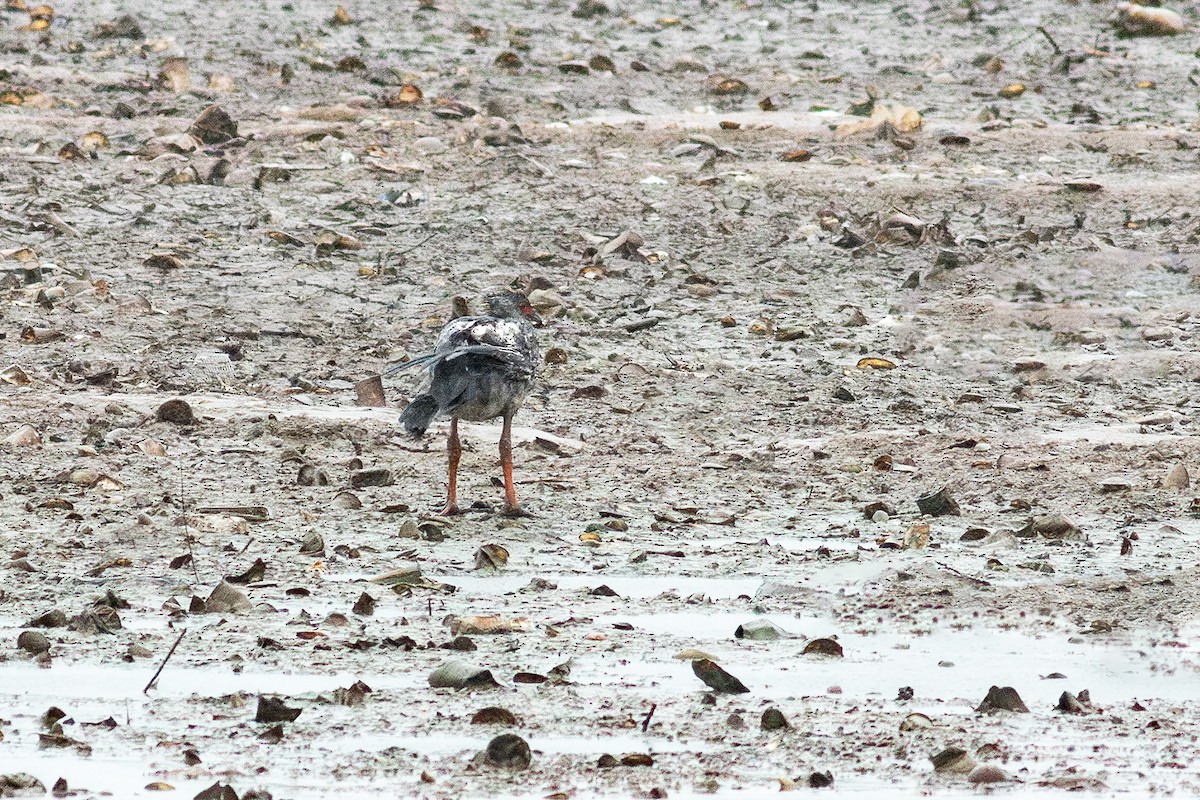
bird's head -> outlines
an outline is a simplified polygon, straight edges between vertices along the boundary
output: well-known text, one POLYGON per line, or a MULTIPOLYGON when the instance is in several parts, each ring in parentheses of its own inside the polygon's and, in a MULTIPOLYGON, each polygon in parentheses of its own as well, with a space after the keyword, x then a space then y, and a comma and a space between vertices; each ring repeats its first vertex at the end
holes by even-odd
POLYGON ((542 321, 526 295, 520 292, 507 290, 488 294, 485 298, 490 314, 503 319, 515 319, 524 318, 539 325, 542 321))

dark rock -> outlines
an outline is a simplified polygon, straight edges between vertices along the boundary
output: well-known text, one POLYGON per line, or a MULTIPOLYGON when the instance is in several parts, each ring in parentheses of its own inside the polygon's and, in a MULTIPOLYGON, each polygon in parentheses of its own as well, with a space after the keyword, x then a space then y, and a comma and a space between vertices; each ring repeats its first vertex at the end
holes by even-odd
POLYGON ((255 722, 265 723, 294 722, 302 712, 301 708, 288 707, 280 698, 261 696, 258 703, 255 722))
POLYGON ((772 731, 786 729, 791 726, 784 715, 779 709, 773 707, 765 710, 762 715, 760 725, 762 730, 767 731, 772 731))
POLYGON ((516 725, 517 720, 514 714, 510 711, 501 707, 492 706, 481 709, 474 714, 469 722, 474 725, 498 725, 511 726, 516 725))
POLYGON ((989 690, 987 695, 975 710, 981 713, 988 713, 999 710, 1023 713, 1029 713, 1029 710, 1013 687, 1004 687, 992 686, 989 690))
POLYGON ((750 691, 742 682, 715 663, 706 659, 697 659, 692 661, 693 672, 703 683, 716 692, 725 693, 746 693, 750 691))
POLYGON ((836 640, 829 638, 818 638, 807 643, 802 652, 803 655, 822 655, 834 657, 843 657, 844 653, 842 646, 836 640))
POLYGON ((374 613, 376 602, 372 596, 363 591, 352 607, 352 613, 361 616, 372 616, 374 613))
POLYGON ((351 475, 351 484, 352 488, 357 489, 368 487, 389 486, 394 482, 393 476, 390 470, 384 469, 368 469, 355 472, 351 475))
POLYGON ((526 741, 518 735, 512 734, 502 734, 492 739, 485 750, 483 759, 486 764, 495 767, 514 770, 520 770, 527 769, 530 765, 532 757, 531 749, 526 741))
POLYGON ((49 651, 51 647, 50 640, 43 634, 39 632, 26 630, 21 632, 17 638, 17 648, 33 655, 40 655, 49 651))
POLYGON ((918 498, 917 505, 922 514, 933 516, 952 515, 961 515, 961 509, 950 493, 949 487, 944 487, 935 492, 918 498))
POLYGON ((829 770, 824 772, 813 772, 808 776, 807 783, 810 788, 824 788, 831 787, 834 783, 834 778, 829 770))
POLYGON ((69 621, 67 615, 62 610, 55 608, 31 620, 27 625, 29 627, 50 628, 57 627, 65 627, 69 621))
POLYGON ((156 412, 156 421, 166 422, 182 426, 192 426, 197 424, 197 420, 189 404, 181 399, 174 399, 161 403, 156 412))

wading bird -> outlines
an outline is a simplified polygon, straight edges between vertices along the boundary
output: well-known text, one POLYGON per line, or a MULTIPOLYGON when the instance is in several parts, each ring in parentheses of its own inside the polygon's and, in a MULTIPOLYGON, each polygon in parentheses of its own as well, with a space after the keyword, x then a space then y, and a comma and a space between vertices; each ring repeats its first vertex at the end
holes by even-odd
POLYGON ((448 462, 448 496, 443 515, 460 514, 457 502, 457 473, 462 451, 458 433, 458 420, 483 421, 502 416, 502 432, 499 445, 505 492, 505 514, 520 514, 513 478, 511 431, 513 417, 532 388, 539 356, 535 332, 531 321, 539 320, 525 295, 515 291, 501 291, 485 296, 489 314, 482 316, 464 316, 451 320, 440 333, 433 352, 400 364, 384 373, 389 375, 415 365, 427 366, 430 377, 429 388, 415 397, 398 419, 409 435, 421 436, 436 417, 449 415, 448 462))

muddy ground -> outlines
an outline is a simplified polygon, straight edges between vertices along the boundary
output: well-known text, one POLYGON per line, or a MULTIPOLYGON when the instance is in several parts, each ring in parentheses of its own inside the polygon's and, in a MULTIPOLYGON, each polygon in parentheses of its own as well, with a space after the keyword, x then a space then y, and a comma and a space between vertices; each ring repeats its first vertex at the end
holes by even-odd
POLYGON ((1008 793, 1188 794, 1200 787, 1196 677, 1199 472, 1196 36, 1120 37, 1106 3, 411 3, 381 5, 268 2, 59 4, 52 19, 10 9, 0 24, 0 495, 0 774, 25 773, 83 796, 192 795, 218 782, 240 796, 592 797, 761 796, 829 772, 835 790, 866 796, 975 794, 965 774, 935 773, 929 757, 959 747, 1008 793), (445 425, 415 443, 395 428, 396 411, 420 386, 413 373, 387 381, 388 408, 359 406, 355 384, 430 346, 453 303, 504 284, 529 289, 544 318, 540 383, 518 417, 517 482, 529 518, 500 517, 495 426, 469 426, 460 492, 470 511, 442 521, 445 425), (500 687, 474 692, 429 687, 430 674, 448 659, 490 670, 500 687), (532 766, 514 773, 476 760, 491 737, 508 731, 529 741, 532 766), (711 696, 678 653, 704 650, 751 690, 711 696), (470 635, 475 651, 442 650, 469 616, 495 614, 513 631, 470 635), (1030 712, 976 713, 991 685, 1015 687, 1030 712), (243 577, 241 614, 204 604, 224 575, 243 577), (253 721, 262 695, 302 712, 281 727, 253 721), (960 513, 923 517, 916 499, 946 487, 960 513), (425 582, 396 591, 369 578, 416 565, 425 582), (736 629, 765 618, 791 636, 738 640, 736 629), (470 724, 486 705, 511 710, 511 726, 470 724), (652 766, 598 767, 602 755, 649 754, 652 766), (1091 692, 1083 715, 1054 710, 1062 693, 1091 692), (188 402, 196 424, 157 415, 172 398, 188 402), (227 112, 237 131, 217 123, 188 129, 213 104, 227 112), (838 640, 843 657, 802 654, 820 636, 838 640), (494 572, 475 557, 489 543, 509 553, 494 572), (389 485, 354 486, 364 470, 390 470, 389 485), (774 706, 791 727, 762 731, 761 712, 774 706), (522 684, 516 673, 547 675, 567 663, 566 678, 522 684), (156 686, 142 691, 178 640, 156 686))

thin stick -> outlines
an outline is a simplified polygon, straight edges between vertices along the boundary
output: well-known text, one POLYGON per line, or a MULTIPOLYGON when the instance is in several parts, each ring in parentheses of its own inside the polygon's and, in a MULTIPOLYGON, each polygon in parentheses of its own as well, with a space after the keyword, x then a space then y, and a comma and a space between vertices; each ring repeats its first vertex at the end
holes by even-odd
POLYGON ((179 466, 179 497, 183 512, 182 516, 184 532, 184 538, 189 554, 190 562, 192 566, 195 579, 197 583, 201 582, 198 574, 198 570, 192 544, 192 538, 188 527, 187 514, 187 505, 184 495, 184 485, 183 480, 182 463, 179 466))
POLYGON ((1057 43, 1044 26, 1038 26, 1036 30, 1043 35, 1052 47, 1055 55, 1060 55, 1062 51, 1057 43))
POLYGON ((143 694, 148 694, 149 690, 153 687, 163 670, 169 660, 182 640, 188 629, 184 628, 179 635, 148 683, 143 690, 143 694))
POLYGON ((641 723, 641 728, 644 733, 648 731, 649 724, 655 712, 657 705, 652 703, 649 711, 645 716, 641 723))
POLYGON ((416 243, 397 252, 388 254, 393 256, 404 255, 417 249, 438 235, 440 231, 434 231, 416 243))

